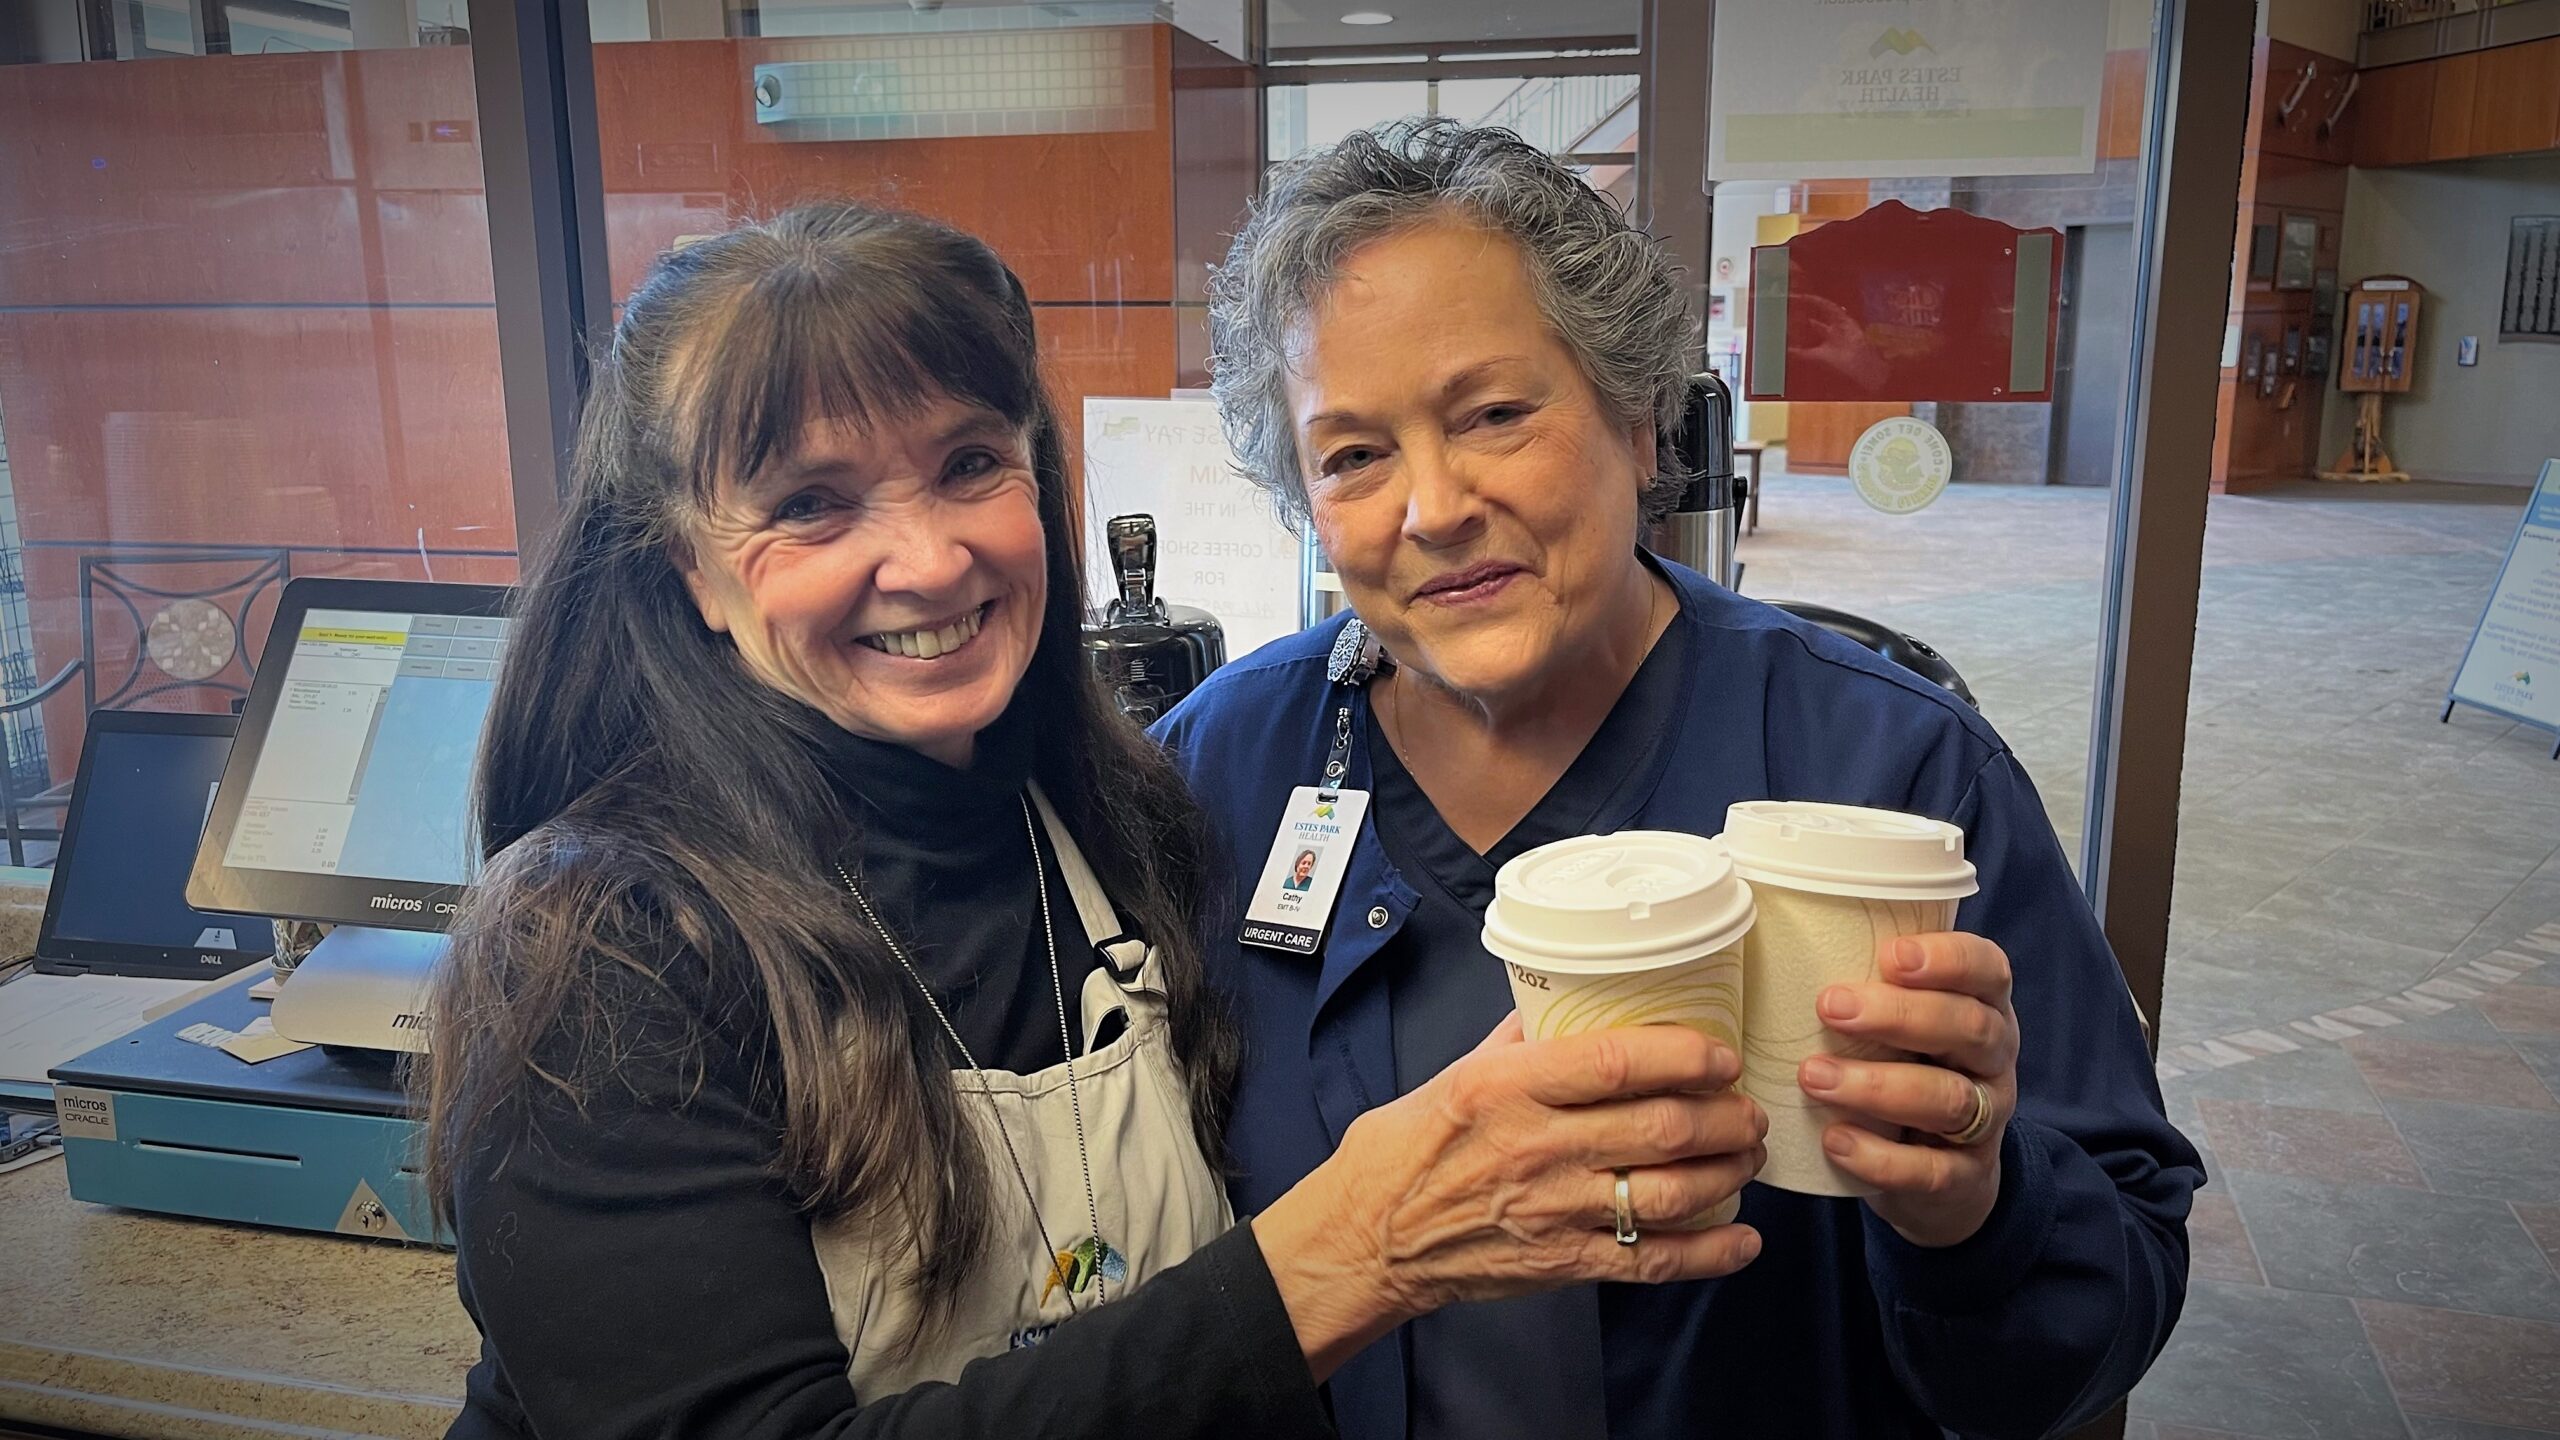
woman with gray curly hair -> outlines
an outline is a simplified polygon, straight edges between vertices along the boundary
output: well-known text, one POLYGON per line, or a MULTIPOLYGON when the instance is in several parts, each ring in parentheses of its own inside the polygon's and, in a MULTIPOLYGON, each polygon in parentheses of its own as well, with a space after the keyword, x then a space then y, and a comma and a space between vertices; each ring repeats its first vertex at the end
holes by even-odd
MULTIPOLYGON (((1301 786, 1366 796, 1332 904, 1293 933, 1232 921, 1205 934, 1211 978, 1235 998, 1248 1037, 1233 1126, 1237 1209, 1260 1210, 1369 1123, 1362 1118, 1467 1056, 1520 1041, 1506 979, 1478 943, 1497 869, 1521 852, 1564 837, 1639 828, 1715 834, 1732 803, 1771 797, 1919 813, 1961 825, 1980 885, 1947 932, 1884 941, 1872 982, 1823 990, 1818 1022, 1880 1059, 1807 1058, 1794 1076, 1803 1098, 1855 1119, 1819 1133, 1834 1196, 1736 1185, 1758 1258, 1734 1276, 1656 1287, 1599 1284, 1427 1313, 1344 1363, 1330 1382, 1337 1422, 1355 1440, 1474 1436, 2047 1436, 2102 1412, 2130 1389, 2164 1342, 2183 1300, 2196 1152, 2165 1118, 2136 1010, 2026 774, 1989 724, 1935 685, 1642 549, 1643 520, 1681 476, 1667 448, 1695 356, 1694 324, 1661 248, 1554 160, 1507 133, 1434 122, 1357 135, 1277 172, 1212 288, 1213 374, 1225 424, 1244 464, 1284 513, 1317 532, 1356 615, 1264 648, 1216 675, 1157 728, 1209 810, 1241 913, 1301 786)), ((1618 1168, 1595 1156, 1588 1188, 1617 1195, 1620 1243, 1687 1244, 1700 1220, 1731 1220, 1674 1166, 1618 1168)), ((1418 1242, 1393 1212, 1371 1223, 1386 1254, 1418 1242)))

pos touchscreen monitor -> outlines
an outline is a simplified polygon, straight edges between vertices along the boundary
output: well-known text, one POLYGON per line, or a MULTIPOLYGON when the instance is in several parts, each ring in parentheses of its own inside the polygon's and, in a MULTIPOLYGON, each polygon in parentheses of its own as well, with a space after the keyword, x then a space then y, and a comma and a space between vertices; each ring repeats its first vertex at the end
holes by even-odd
POLYGON ((188 903, 204 909, 406 930, 442 931, 476 865, 470 838, 470 781, 509 628, 505 586, 304 578, 289 583, 282 596, 188 881, 188 903))

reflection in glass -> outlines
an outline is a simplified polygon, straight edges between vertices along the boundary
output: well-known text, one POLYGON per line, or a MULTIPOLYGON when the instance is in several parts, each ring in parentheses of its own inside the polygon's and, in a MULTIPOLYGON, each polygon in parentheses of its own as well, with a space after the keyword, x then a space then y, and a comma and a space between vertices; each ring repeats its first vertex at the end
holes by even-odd
MULTIPOLYGON (((1206 382, 1204 274, 1248 202, 1255 175, 1254 71, 1202 36, 1159 19, 1156 5, 962 5, 918 12, 905 4, 773 5, 746 11, 658 2, 597 12, 594 59, 611 282, 617 299, 628 295, 656 256, 685 240, 805 201, 839 197, 915 210, 983 237, 1021 278, 1034 308, 1046 375, 1076 456, 1087 396, 1155 397, 1206 382)), ((1168 543, 1180 543, 1179 517, 1166 517, 1168 543)))
POLYGON ((1442 45, 1490 47, 1504 53, 1634 47, 1642 18, 1642 0, 1465 0, 1461 3, 1395 3, 1389 0, 1351 0, 1323 5, 1306 0, 1266 0, 1267 42, 1274 57, 1315 56, 1352 47, 1378 52, 1417 52, 1442 45), (1368 21, 1352 19, 1365 10, 1368 21))
POLYGON ((1634 155, 1637 79, 1632 75, 1574 75, 1432 81, 1408 80, 1272 87, 1269 93, 1269 159, 1286 160, 1332 144, 1358 129, 1376 129, 1402 118, 1438 116, 1509 129, 1554 155, 1634 155))
POLYGON ((70 5, 19 7, 0 21, 0 167, 14 241, 0 248, 0 732, 0 824, 28 860, 43 862, 90 707, 219 711, 244 694, 283 581, 311 573, 505 582, 517 572, 471 50, 446 43, 461 23, 460 2, 244 3, 193 11, 127 3, 91 8, 110 23, 84 26, 70 5))
MULTIPOLYGON (((1981 710, 2025 763, 2071 858, 2078 863, 2112 483, 2119 463, 2131 356, 2149 6, 2110 7, 2094 164, 2085 173, 1724 181, 1715 185, 1705 307, 1706 361, 1740 389, 1753 349, 1753 253, 1897 201, 1919 212, 1953 211, 2062 235, 2061 280, 2053 340, 2050 400, 1750 402, 1741 405, 1741 440, 1762 450, 1766 476, 1753 530, 1740 544, 1747 594, 1831 604, 1920 639, 1942 653, 1979 697, 1981 710), (1954 483, 1927 508, 1899 516, 1875 510, 1848 476, 1853 450, 1873 425, 1903 416, 1928 422, 1945 438, 1954 483)), ((1909 290, 1906 319, 1957 332, 1982 327, 1984 296, 1909 290)), ((1893 289, 1898 279, 1890 262, 1861 271, 1859 284, 1893 289)), ((2006 288, 1994 286, 1993 307, 2012 304, 2006 288)))

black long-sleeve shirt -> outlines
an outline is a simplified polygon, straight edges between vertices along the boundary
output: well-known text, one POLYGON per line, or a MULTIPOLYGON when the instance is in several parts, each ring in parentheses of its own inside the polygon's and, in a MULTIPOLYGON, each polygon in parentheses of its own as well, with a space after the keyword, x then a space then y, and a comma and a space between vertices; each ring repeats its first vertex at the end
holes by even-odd
MULTIPOLYGON (((812 1239, 811 1214, 780 1175, 781 1126, 759 1068, 771 1065, 771 1039, 714 989, 703 958, 670 944, 650 977, 606 970, 619 1030, 614 1073, 579 1104, 550 1091, 533 1093, 458 1180, 459 1289, 485 1340, 452 1440, 852 1437, 1320 1436, 1332 1433, 1252 1229, 1244 1224, 1140 1288, 1064 1324, 1041 1345, 973 1362, 956 1384, 925 1384, 895 1395, 856 1396, 812 1239)), ((900 749, 843 736, 827 759, 848 806, 862 806, 857 875, 983 1065, 1028 1072, 1059 1063, 1064 1051, 1018 796, 1029 765, 1020 725, 1004 724, 985 738, 973 769, 958 773, 900 749)), ((1093 955, 1052 859, 1047 868, 1070 1023, 1093 955)))

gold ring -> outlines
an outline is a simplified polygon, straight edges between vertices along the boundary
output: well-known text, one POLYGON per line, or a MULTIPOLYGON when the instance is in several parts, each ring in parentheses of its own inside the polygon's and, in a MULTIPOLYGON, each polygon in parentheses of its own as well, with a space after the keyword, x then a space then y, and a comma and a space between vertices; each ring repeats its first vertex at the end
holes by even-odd
POLYGON ((1614 1170, 1615 1239, 1620 1246, 1634 1246, 1640 1238, 1636 1228, 1631 1196, 1628 1170, 1622 1167, 1614 1170))
POLYGON ((1958 1147, 1968 1147, 1981 1141, 1991 1131, 1995 1108, 1995 1100, 1991 1089, 1979 1079, 1969 1080, 1973 1089, 1975 1105, 1971 1118, 1961 1131, 1941 1137, 1949 1144, 1958 1147))

